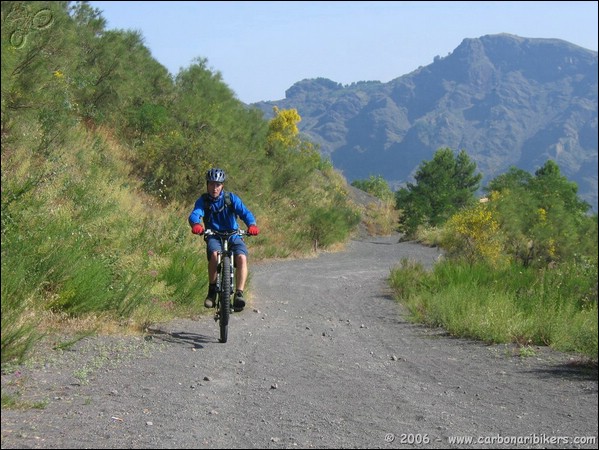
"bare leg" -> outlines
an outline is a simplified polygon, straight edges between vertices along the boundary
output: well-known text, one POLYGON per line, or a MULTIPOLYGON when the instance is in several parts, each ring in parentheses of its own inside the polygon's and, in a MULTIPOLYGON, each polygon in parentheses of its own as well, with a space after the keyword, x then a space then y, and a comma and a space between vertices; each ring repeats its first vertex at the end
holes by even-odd
POLYGON ((218 256, 217 252, 213 252, 210 257, 209 264, 208 262, 208 267, 209 283, 214 285, 217 281, 217 274, 218 256))
POLYGON ((247 278, 248 273, 247 260, 246 256, 242 254, 238 255, 235 255, 235 263, 237 268, 236 273, 236 290, 244 290, 245 285, 247 278))

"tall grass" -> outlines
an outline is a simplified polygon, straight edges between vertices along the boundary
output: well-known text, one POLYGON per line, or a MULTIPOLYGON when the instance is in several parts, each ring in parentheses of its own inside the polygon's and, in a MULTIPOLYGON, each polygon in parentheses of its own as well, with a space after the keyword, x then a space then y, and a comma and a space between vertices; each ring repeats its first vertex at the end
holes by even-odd
POLYGON ((597 359, 598 348, 596 266, 586 264, 583 269, 579 263, 566 264, 559 268, 540 270, 513 265, 499 270, 481 263, 473 265, 447 261, 436 264, 432 272, 426 272, 417 264, 403 263, 391 271, 390 283, 400 301, 406 305, 411 312, 413 320, 444 328, 452 334, 494 343, 516 342, 522 344, 547 345, 562 351, 575 352, 597 359))
POLYGON ((198 241, 191 238, 186 220, 187 212, 182 208, 160 206, 139 190, 135 180, 130 177, 122 149, 92 135, 79 130, 69 135, 68 145, 44 161, 23 149, 3 154, 2 243, 2 362, 22 360, 35 342, 45 333, 58 330, 65 331, 65 321, 86 321, 92 326, 142 328, 151 322, 179 315, 189 315, 201 310, 200 293, 207 283, 206 260, 198 241), (87 321, 90 316, 101 317, 101 323, 87 321), (6 169, 11 176, 5 176, 6 169))
POLYGON ((399 211, 395 209, 394 201, 383 201, 379 202, 373 202, 361 208, 364 224, 370 235, 377 236, 384 236, 392 234, 398 230, 399 217, 400 217, 399 211))

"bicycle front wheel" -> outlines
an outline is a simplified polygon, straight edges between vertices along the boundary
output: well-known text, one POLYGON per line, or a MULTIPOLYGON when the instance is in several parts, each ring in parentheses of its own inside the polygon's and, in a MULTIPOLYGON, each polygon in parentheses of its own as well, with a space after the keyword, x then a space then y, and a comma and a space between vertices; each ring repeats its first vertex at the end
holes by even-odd
POLYGON ((231 272, 230 256, 224 254, 222 261, 222 272, 220 298, 219 302, 220 306, 220 340, 223 344, 227 342, 228 334, 228 327, 230 315, 230 309, 231 305, 230 301, 231 289, 231 272))

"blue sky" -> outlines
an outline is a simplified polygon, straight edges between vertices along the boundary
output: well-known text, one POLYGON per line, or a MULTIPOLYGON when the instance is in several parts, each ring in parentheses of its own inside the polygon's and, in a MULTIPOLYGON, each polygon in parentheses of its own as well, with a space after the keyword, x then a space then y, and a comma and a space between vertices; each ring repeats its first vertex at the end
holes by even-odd
POLYGON ((594 1, 506 1, 502 2, 368 1, 331 2, 327 1, 184 1, 90 1, 92 6, 101 10, 109 29, 138 30, 155 58, 175 76, 181 68, 189 67, 195 58, 206 58, 210 69, 221 74, 224 81, 243 103, 284 99, 286 90, 296 82, 308 78, 324 77, 343 84, 375 80, 386 82, 433 62, 435 56, 447 56, 466 38, 476 38, 488 34, 507 33, 530 38, 558 38, 597 52, 598 43, 598 2, 594 1))

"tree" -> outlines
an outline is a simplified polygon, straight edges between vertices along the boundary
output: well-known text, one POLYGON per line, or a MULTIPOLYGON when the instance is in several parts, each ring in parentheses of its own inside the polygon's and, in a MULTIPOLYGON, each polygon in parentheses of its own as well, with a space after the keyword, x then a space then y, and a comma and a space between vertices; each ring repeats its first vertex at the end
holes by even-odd
POLYGON ((450 148, 441 148, 435 154, 432 161, 426 161, 421 164, 415 176, 416 184, 408 183, 407 188, 402 188, 396 192, 396 207, 404 212, 400 221, 401 229, 408 235, 412 235, 420 225, 431 226, 443 225, 455 212, 475 201, 474 193, 479 189, 482 174, 476 174, 476 165, 463 149, 456 156, 450 148))
POLYGON ((581 255, 596 254, 597 239, 596 228, 596 218, 591 218, 586 214, 590 206, 578 198, 576 184, 567 180, 561 173, 558 165, 549 159, 534 175, 513 167, 506 173, 490 181, 485 190, 490 193, 492 205, 500 221, 502 231, 506 237, 506 251, 515 259, 526 265, 535 265, 544 266, 550 263, 569 260, 581 255))
POLYGON ((550 209, 557 199, 563 205, 565 210, 572 214, 578 215, 582 213, 586 213, 590 207, 588 203, 583 201, 578 198, 578 187, 575 182, 571 182, 561 174, 559 166, 552 160, 548 160, 544 165, 535 172, 535 177, 532 185, 534 189, 538 194, 544 208, 550 209))
POLYGON ((51 147, 60 147, 65 132, 72 124, 68 117, 72 108, 72 100, 65 74, 78 56, 74 27, 66 9, 66 2, 2 2, 2 134, 3 149, 6 141, 23 134, 31 136, 30 148, 44 157, 51 151, 51 147))

